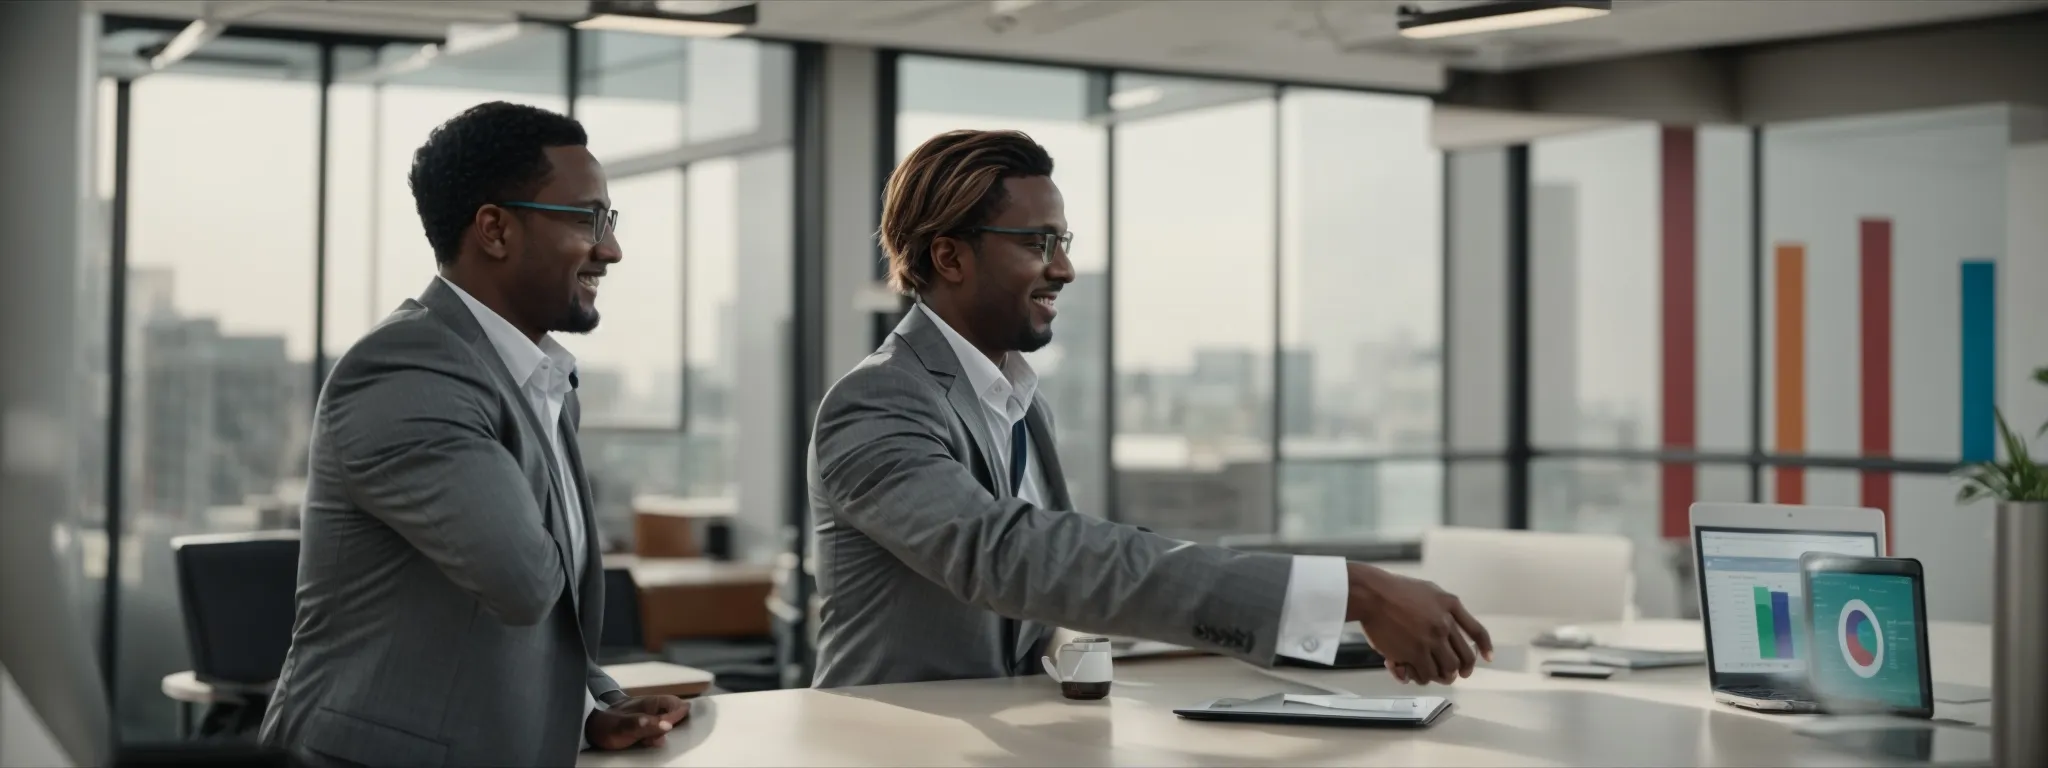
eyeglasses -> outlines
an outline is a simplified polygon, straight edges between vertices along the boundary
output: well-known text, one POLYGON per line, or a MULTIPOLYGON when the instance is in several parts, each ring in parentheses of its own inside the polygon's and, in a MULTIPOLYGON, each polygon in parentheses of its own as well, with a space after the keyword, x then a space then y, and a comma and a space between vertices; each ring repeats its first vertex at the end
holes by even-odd
POLYGON ((600 207, 582 207, 526 202, 502 202, 497 204, 503 207, 567 213, 579 213, 589 217, 593 243, 602 243, 615 229, 618 216, 618 210, 600 207))
POLYGON ((1070 232, 1053 233, 1040 229, 1033 229, 984 226, 976 228, 976 231, 1001 234, 1038 236, 1040 240, 1037 246, 1044 261, 1051 262, 1054 256, 1054 243, 1058 245, 1058 254, 1069 254, 1074 235, 1070 232))

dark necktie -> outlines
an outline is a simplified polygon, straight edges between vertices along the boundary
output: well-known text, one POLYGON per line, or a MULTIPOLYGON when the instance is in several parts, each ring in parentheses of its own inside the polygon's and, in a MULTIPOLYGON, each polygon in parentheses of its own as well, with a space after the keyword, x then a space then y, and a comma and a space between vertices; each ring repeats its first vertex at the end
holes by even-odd
MULTIPOLYGON (((1022 483, 1027 463, 1027 429, 1025 420, 1021 419, 1014 423, 1011 432, 1010 465, 1010 491, 1013 496, 1021 496, 1022 483)), ((1010 649, 1014 649, 1020 638, 1020 626, 1017 620, 1007 617, 1002 617, 1002 636, 1010 649)), ((1009 659, 1011 674, 1018 674, 1021 665, 1025 664, 1024 659, 1009 659)), ((1006 653, 1015 652, 1006 649, 1006 653)))
POLYGON ((1011 436, 1010 465, 1010 489, 1013 496, 1021 496, 1022 483, 1027 463, 1027 429, 1025 420, 1020 419, 1013 426, 1011 436))

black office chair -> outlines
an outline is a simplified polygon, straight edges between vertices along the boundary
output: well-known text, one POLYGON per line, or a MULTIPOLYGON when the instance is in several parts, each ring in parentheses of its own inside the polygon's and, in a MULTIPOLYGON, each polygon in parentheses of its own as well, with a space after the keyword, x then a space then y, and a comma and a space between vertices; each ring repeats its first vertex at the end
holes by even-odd
POLYGON ((200 729, 199 736, 249 734, 259 725, 270 689, 278 677, 289 647, 294 616, 299 544, 297 531, 271 531, 242 534, 184 536, 171 540, 187 640, 196 679, 240 696, 242 704, 213 706, 200 729))
POLYGON ((624 568, 606 568, 604 576, 604 607, 598 656, 601 664, 612 664, 662 660, 662 656, 644 650, 643 629, 637 587, 629 570, 624 568))

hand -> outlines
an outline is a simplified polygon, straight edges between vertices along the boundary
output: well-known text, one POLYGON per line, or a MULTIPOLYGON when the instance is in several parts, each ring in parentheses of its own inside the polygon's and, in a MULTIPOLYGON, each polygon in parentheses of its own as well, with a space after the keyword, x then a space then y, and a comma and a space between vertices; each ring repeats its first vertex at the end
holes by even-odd
POLYGON ((637 746, 659 747, 665 744, 666 734, 689 714, 689 705, 678 697, 667 695, 628 698, 607 709, 593 709, 585 723, 585 738, 594 749, 619 750, 637 746))
POLYGON ((1485 659, 1492 660, 1493 645, 1485 628, 1465 610, 1458 598, 1428 581, 1401 576, 1363 563, 1347 563, 1350 587, 1345 620, 1361 622, 1369 643, 1387 659, 1388 670, 1403 682, 1446 683, 1471 674, 1476 662, 1473 643, 1485 659))

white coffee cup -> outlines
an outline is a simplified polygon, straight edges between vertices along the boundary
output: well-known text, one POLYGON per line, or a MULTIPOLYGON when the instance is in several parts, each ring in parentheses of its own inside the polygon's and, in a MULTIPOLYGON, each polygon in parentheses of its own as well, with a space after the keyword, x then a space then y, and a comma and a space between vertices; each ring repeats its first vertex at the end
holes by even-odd
POLYGON ((1109 694, 1113 678, 1112 649, 1110 639, 1102 637, 1079 637, 1061 645, 1053 657, 1042 656, 1041 660, 1048 675, 1061 686, 1062 694, 1070 699, 1087 700, 1101 699, 1109 694))

